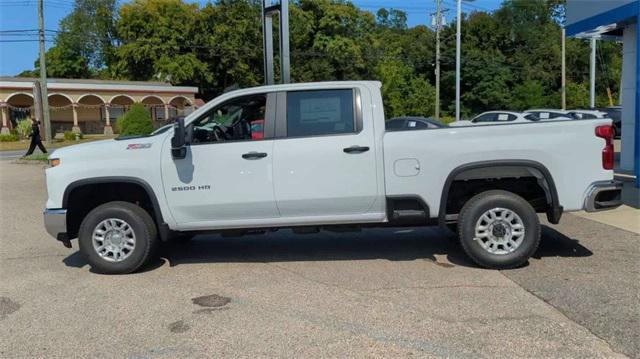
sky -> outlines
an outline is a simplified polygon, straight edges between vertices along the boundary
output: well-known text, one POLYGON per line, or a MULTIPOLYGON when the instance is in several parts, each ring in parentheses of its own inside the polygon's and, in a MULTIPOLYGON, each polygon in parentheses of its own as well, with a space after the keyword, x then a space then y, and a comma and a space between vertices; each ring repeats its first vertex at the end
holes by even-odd
MULTIPOLYGON (((37 38, 33 36, 8 36, 12 30, 33 30, 38 29, 37 0, 0 0, 0 76, 13 76, 25 70, 33 69, 38 55, 38 45, 37 38)), ((430 14, 435 12, 435 0, 351 0, 354 4, 363 9, 374 13, 380 8, 393 8, 405 11, 408 16, 408 25, 411 27, 422 24, 431 25, 430 14)), ((45 30, 58 30, 60 20, 70 13, 73 8, 74 0, 44 0, 45 30)), ((491 11, 497 9, 504 0, 476 0, 472 2, 463 2, 463 12, 480 11, 491 11)), ((450 10, 447 13, 447 21, 454 21, 456 11, 456 0, 442 0, 443 7, 450 10)), ((47 48, 52 47, 52 42, 47 42, 47 48)), ((203 3, 208 2, 203 0, 198 2, 203 3)))

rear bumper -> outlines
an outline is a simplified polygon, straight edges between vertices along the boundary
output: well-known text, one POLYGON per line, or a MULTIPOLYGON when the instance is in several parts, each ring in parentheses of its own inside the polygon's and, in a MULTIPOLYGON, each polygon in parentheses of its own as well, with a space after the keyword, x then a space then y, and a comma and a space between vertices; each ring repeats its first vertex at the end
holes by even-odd
POLYGON ((43 214, 45 227, 48 233, 52 236, 58 240, 63 241, 67 240, 67 228, 66 223, 67 209, 45 209, 43 214))
POLYGON ((594 212, 611 209, 618 207, 622 204, 622 182, 617 181, 613 181, 597 182, 591 185, 587 193, 584 205, 584 210, 588 212, 594 212))

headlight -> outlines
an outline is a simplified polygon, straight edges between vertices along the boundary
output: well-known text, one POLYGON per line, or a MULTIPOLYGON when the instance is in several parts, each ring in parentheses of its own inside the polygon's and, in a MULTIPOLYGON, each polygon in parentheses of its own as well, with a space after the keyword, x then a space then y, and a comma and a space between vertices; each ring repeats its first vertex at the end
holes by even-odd
POLYGON ((58 158, 51 158, 47 161, 49 162, 49 167, 53 167, 58 166, 61 162, 62 161, 58 158))

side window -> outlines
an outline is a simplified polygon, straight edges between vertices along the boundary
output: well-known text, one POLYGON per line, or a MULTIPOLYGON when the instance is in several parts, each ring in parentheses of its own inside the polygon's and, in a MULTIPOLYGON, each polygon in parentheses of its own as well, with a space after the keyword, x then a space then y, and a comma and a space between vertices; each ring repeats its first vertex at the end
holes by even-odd
POLYGON ((597 117, 598 116, 588 113, 574 113, 574 117, 578 119, 596 119, 597 117))
POLYGON ((478 117, 473 120, 472 122, 476 123, 477 122, 491 122, 495 121, 495 114, 491 114, 493 113, 489 114, 485 114, 478 117))
POLYGON ((550 117, 550 113, 548 112, 538 112, 538 117, 543 120, 544 120, 552 118, 550 117))
POLYGON ((259 140, 264 138, 266 99, 266 95, 256 95, 248 96, 231 100, 218 106, 202 117, 192 123, 193 129, 192 144, 230 141, 259 140))
POLYGON ((497 114, 497 121, 502 122, 512 121, 515 120, 515 116, 512 116, 508 114, 504 113, 499 113, 501 114, 497 114))
POLYGON ((408 127, 412 129, 425 129, 430 127, 426 124, 420 121, 411 120, 409 121, 408 122, 408 127))
POLYGON ((354 93, 352 89, 336 90, 296 91, 287 93, 287 137, 308 136, 351 133, 355 132, 354 103, 354 93))
POLYGON ((540 120, 537 116, 532 113, 531 113, 524 115, 524 118, 530 121, 538 121, 540 120))
POLYGON ((398 119, 394 120, 391 120, 386 122, 385 126, 387 131, 392 131, 402 129, 403 126, 405 121, 404 119, 398 119))

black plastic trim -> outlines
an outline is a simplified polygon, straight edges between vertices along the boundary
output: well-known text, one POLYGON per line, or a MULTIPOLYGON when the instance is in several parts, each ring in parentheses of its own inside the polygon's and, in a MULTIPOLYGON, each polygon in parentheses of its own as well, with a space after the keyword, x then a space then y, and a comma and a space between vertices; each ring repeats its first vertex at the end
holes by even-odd
POLYGON ((144 188, 152 203, 155 215, 156 221, 158 225, 164 223, 162 213, 155 193, 150 185, 145 181, 139 178, 122 176, 109 176, 105 177, 97 177, 84 179, 73 182, 66 187, 63 196, 62 208, 68 209, 68 203, 69 197, 73 190, 79 187, 86 185, 114 183, 131 183, 139 185, 144 188))
MULTIPOLYGON (((428 225, 435 224, 431 217, 430 208, 423 198, 419 196, 415 195, 387 195, 386 198, 387 216, 389 223, 393 225, 403 223, 396 223, 393 216, 394 206, 394 201, 407 200, 416 201, 423 209, 425 213, 425 223, 422 225, 428 225)), ((414 225, 419 225, 418 223, 414 223, 414 225)))
POLYGON ((551 206, 547 214, 548 221, 554 224, 559 223, 563 210, 560 205, 555 183, 551 174, 547 168, 542 164, 538 162, 529 160, 495 160, 491 161, 480 161, 462 165, 451 171, 446 180, 442 190, 440 206, 438 217, 438 222, 440 226, 446 226, 446 210, 448 193, 453 182, 457 175, 465 171, 481 168, 496 167, 522 167, 535 169, 541 173, 547 183, 549 193, 547 193, 551 200, 551 206))
POLYGON ((276 105, 275 124, 275 134, 274 138, 287 138, 287 107, 286 109, 287 101, 287 92, 281 91, 277 93, 276 105))

